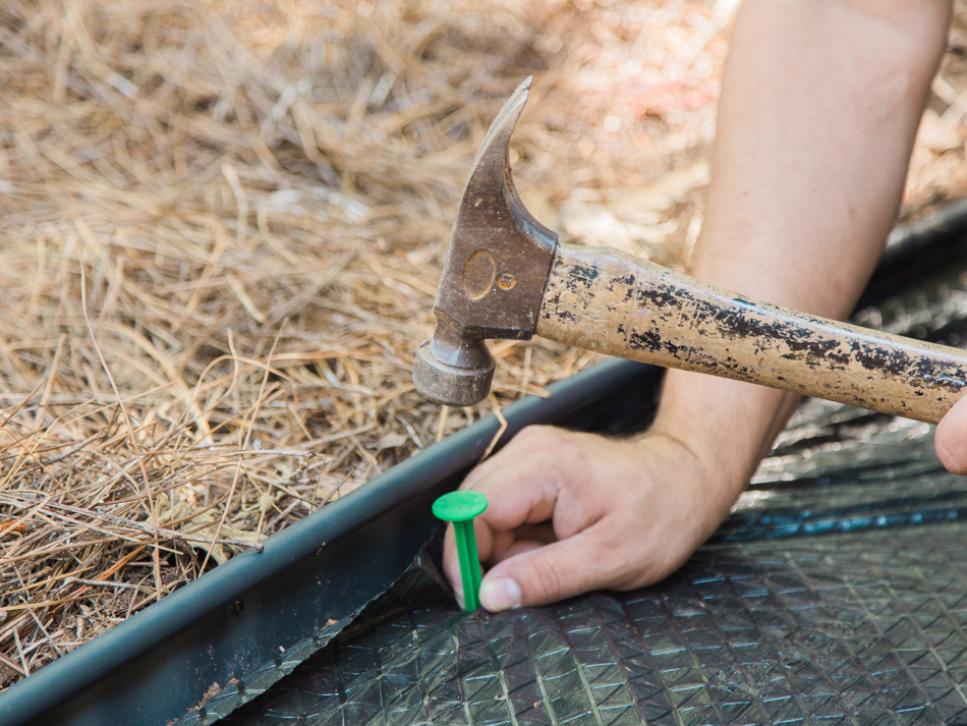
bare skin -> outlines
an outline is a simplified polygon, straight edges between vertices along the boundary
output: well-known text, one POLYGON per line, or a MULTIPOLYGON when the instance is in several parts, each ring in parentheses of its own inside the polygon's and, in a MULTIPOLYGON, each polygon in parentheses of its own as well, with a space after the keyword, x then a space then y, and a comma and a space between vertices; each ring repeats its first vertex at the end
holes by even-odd
MULTIPOLYGON (((896 217, 911 149, 932 79, 944 49, 950 13, 949 0, 745 0, 737 18, 724 78, 705 222, 690 270, 700 279, 776 303, 830 317, 847 316, 867 280, 896 217)), ((469 475, 462 486, 484 492, 492 504, 476 524, 481 558, 488 567, 481 590, 482 605, 490 611, 552 602, 595 589, 630 589, 656 582, 676 570, 721 523, 796 403, 794 395, 693 373, 668 372, 656 421, 646 434, 627 440, 532 426, 469 475)), ((949 469, 967 473, 967 422, 967 399, 953 408, 937 430, 937 453, 949 469)), ((447 533, 443 568, 462 600, 452 532, 447 533)))

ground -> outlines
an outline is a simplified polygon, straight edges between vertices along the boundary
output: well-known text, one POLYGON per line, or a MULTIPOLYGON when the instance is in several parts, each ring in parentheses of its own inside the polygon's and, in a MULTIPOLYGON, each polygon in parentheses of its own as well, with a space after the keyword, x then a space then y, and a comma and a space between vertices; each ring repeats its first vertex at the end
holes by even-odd
MULTIPOLYGON (((684 263, 698 231, 719 76, 735 2, 498 2, 401 1, 313 3, 291 0, 242 3, 145 0, 11 2, 0 7, 0 285, 5 309, 0 328, 0 686, 31 672, 232 555, 361 484, 400 460, 507 402, 585 367, 594 357, 547 343, 496 343, 496 395, 476 409, 442 410, 417 397, 409 380, 415 346, 431 329, 430 306, 455 210, 477 143, 500 104, 524 76, 535 76, 531 101, 514 141, 513 161, 522 195, 534 214, 568 240, 615 246, 675 267, 684 263)), ((958 2, 958 22, 918 140, 905 206, 908 215, 964 191, 967 2, 958 2)))

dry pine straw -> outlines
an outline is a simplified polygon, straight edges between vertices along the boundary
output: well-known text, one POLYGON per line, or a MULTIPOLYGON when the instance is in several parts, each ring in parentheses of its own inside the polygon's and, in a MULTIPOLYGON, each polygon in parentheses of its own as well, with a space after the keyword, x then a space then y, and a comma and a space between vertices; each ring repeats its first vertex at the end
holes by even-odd
MULTIPOLYGON (((455 207, 477 142, 502 100, 526 74, 536 75, 535 90, 512 151, 523 195, 536 214, 566 237, 617 247, 679 265, 695 237, 725 37, 734 2, 523 3, 422 1, 201 3, 173 0, 10 2, 0 5, 0 347, 0 687, 35 670, 215 565, 371 478, 416 451, 524 393, 541 394, 547 381, 574 373, 593 357, 549 344, 496 343, 496 396, 476 409, 442 410, 419 399, 409 381, 414 346, 431 329, 430 304, 455 207)), ((951 51, 925 124, 909 198, 918 204, 948 192, 962 177, 963 109, 960 55, 951 51)))

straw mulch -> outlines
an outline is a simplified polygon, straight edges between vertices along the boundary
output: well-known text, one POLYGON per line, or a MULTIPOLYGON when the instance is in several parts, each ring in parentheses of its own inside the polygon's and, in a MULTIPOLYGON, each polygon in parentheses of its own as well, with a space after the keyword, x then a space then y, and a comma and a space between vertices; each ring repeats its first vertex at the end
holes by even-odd
MULTIPOLYGON (((516 398, 585 366, 593 357, 549 344, 497 343, 496 395, 475 410, 441 410, 416 396, 409 381, 414 346, 431 330, 430 305, 451 222, 476 144, 499 105, 524 75, 536 75, 531 104, 515 140, 514 160, 523 197, 536 214, 568 238, 615 246, 678 265, 695 236, 731 2, 525 3, 440 1, 199 3, 186 0, 7 1, 0 10, 0 367, 0 687, 31 672, 238 552, 358 486, 408 455, 516 398)), ((963 119, 961 56, 952 51, 918 150, 911 198, 917 205, 950 192, 962 175, 963 119)))

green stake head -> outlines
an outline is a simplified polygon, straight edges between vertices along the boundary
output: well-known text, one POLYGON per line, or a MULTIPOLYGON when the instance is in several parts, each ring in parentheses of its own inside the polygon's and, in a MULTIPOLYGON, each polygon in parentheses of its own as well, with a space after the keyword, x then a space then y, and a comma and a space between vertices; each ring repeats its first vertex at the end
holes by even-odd
POLYGON ((437 518, 453 524, 464 595, 464 607, 467 612, 472 612, 479 608, 479 590, 482 579, 473 523, 473 519, 485 511, 488 504, 486 497, 479 492, 458 490, 446 494, 438 498, 432 505, 432 512, 437 518))
POLYGON ((479 492, 466 490, 459 490, 450 492, 439 497, 432 505, 432 512, 437 518, 447 522, 464 522, 469 521, 480 515, 487 509, 488 503, 486 497, 479 492))

